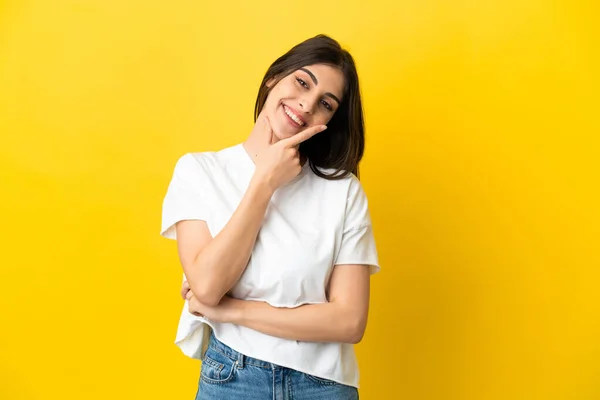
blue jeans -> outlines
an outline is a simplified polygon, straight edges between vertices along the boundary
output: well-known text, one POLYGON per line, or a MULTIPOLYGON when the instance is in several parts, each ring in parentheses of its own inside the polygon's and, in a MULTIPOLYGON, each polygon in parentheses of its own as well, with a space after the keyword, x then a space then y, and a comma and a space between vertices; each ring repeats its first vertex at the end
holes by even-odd
POLYGON ((220 341, 212 333, 209 343, 208 348, 202 361, 201 372, 196 400, 227 400, 232 399, 255 400, 355 400, 359 399, 357 388, 303 373, 260 360, 246 356, 232 349, 220 341))

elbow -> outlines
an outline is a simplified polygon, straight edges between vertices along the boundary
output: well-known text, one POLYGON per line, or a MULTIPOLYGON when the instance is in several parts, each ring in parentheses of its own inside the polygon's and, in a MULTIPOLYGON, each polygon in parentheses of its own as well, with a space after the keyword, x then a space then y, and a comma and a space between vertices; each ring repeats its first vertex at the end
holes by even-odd
POLYGON ((222 297, 215 296, 214 294, 208 293, 206 294, 201 294, 200 296, 196 295, 195 296, 198 301, 206 306, 210 307, 214 307, 218 305, 222 297))
POLYGON ((192 288, 192 292, 194 296, 198 301, 206 306, 213 307, 217 306, 220 302, 224 294, 219 291, 213 286, 205 284, 198 284, 192 288))
POLYGON ((348 337, 347 343, 352 344, 357 344, 361 342, 364 336, 364 330, 357 330, 355 331, 350 333, 348 337))
POLYGON ((211 275, 206 273, 199 274, 194 272, 198 269, 196 264, 192 263, 184 265, 184 271, 187 277, 190 288, 195 298, 201 303, 207 306, 212 307, 218 305, 226 291, 222 291, 220 285, 212 279, 211 275))
POLYGON ((357 344, 361 342, 364 336, 366 329, 366 321, 361 318, 351 318, 351 319, 346 330, 345 341, 350 344, 357 344))

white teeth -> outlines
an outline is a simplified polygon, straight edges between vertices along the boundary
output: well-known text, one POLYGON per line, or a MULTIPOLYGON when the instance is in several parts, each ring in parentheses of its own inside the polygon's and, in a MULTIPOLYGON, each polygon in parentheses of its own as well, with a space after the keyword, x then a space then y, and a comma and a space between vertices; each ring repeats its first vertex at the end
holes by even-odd
POLYGON ((284 106, 284 110, 287 115, 298 124, 302 126, 304 123, 292 112, 286 107, 288 106, 284 106))

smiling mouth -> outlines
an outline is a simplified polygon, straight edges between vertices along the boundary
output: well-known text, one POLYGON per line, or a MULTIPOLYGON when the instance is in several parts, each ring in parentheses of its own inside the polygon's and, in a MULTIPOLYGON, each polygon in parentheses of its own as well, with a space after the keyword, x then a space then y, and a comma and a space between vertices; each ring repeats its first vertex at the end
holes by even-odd
POLYGON ((305 125, 306 124, 304 120, 295 113, 290 108, 285 105, 283 105, 283 109, 285 113, 296 125, 300 126, 300 127, 305 125))

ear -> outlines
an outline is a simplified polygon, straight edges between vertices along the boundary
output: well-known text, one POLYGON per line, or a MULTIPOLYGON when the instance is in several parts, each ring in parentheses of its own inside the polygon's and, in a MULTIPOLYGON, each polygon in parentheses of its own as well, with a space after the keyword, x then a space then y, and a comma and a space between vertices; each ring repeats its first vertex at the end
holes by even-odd
POLYGON ((275 83, 277 79, 275 78, 277 77, 273 77, 267 81, 265 85, 267 86, 265 87, 271 88, 275 83))

